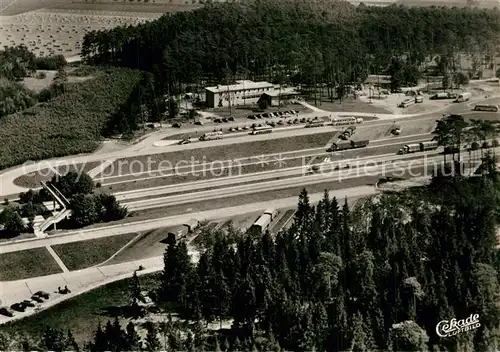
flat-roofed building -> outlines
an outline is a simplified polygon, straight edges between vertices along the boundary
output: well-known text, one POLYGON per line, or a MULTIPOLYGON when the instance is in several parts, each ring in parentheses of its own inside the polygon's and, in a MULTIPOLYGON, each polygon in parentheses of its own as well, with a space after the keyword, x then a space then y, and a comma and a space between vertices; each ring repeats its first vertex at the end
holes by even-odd
POLYGON ((213 87, 205 87, 206 102, 207 106, 213 108, 220 107, 235 106, 251 104, 256 104, 263 93, 273 91, 274 89, 274 84, 267 82, 255 82, 248 80, 242 80, 240 81, 236 81, 236 84, 228 85, 220 85, 213 87))

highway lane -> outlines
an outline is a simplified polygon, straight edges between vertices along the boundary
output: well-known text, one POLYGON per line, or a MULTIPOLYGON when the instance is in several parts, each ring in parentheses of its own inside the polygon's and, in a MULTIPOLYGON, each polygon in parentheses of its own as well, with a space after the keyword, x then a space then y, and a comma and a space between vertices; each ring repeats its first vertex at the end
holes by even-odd
MULTIPOLYGON (((147 181, 166 177, 195 175, 201 173, 204 177, 213 174, 218 177, 223 176, 220 170, 228 169, 232 169, 236 172, 245 172, 245 166, 256 165, 263 167, 267 164, 280 161, 280 165, 285 165, 295 159, 299 159, 307 157, 321 157, 332 156, 332 152, 326 152, 327 145, 320 148, 308 149, 288 152, 268 154, 229 160, 201 163, 196 163, 196 160, 186 161, 177 165, 159 170, 147 171, 146 170, 138 173, 129 174, 119 177, 113 176, 95 180, 105 186, 119 185, 125 183, 147 181), (107 183, 106 179, 115 180, 107 183), (136 177, 141 175, 147 175, 143 177, 136 177)), ((376 156, 379 149, 381 153, 390 152, 394 152, 403 145, 428 140, 432 137, 430 134, 417 134, 413 135, 387 138, 371 141, 367 148, 346 150, 337 152, 335 156, 346 157, 353 157, 353 154, 364 153, 373 151, 376 156)))
MULTIPOLYGON (((251 203, 238 206, 214 209, 198 212, 158 218, 104 226, 96 228, 83 229, 71 231, 67 231, 44 238, 33 238, 1 243, 0 244, 0 254, 65 243, 75 242, 105 237, 120 235, 133 232, 149 231, 155 229, 176 226, 184 223, 194 218, 202 220, 216 220, 229 218, 237 216, 265 210, 270 207, 279 209, 296 206, 297 200, 296 196, 268 201, 251 203)), ((379 192, 373 187, 361 185, 361 186, 331 191, 330 196, 340 199, 347 197, 357 198, 372 195, 379 192)), ((319 202, 323 196, 323 192, 309 194, 311 204, 319 202)))
MULTIPOLYGON (((254 182, 254 184, 267 180, 280 178, 281 179, 299 175, 303 176, 309 173, 311 165, 321 165, 321 172, 330 172, 340 164, 348 164, 353 168, 360 167, 369 163, 376 163, 389 162, 399 160, 409 160, 438 155, 439 151, 431 151, 423 153, 417 153, 405 155, 395 155, 394 153, 382 154, 352 159, 334 160, 327 162, 320 160, 309 165, 304 162, 297 166, 247 174, 225 177, 221 177, 205 180, 166 185, 157 187, 145 188, 134 190, 114 193, 117 200, 124 204, 132 199, 143 198, 150 198, 173 193, 188 192, 209 188, 218 187, 226 187, 230 185, 254 182)), ((395 147, 400 148, 399 143, 395 147)))
MULTIPOLYGON (((330 170, 325 172, 280 180, 275 180, 253 184, 247 184, 209 190, 141 200, 121 202, 127 207, 129 211, 134 211, 146 209, 150 209, 197 202, 210 199, 212 200, 235 196, 289 188, 292 187, 299 187, 332 181, 339 181, 368 176, 383 175, 389 172, 399 172, 404 175, 405 170, 425 165, 436 167, 442 163, 443 159, 443 155, 428 156, 424 154, 417 158, 411 154, 408 160, 401 160, 401 156, 394 156, 397 158, 389 159, 387 163, 374 164, 346 170, 332 171, 330 170)), ((469 161, 469 156, 465 155, 462 161, 469 161)))

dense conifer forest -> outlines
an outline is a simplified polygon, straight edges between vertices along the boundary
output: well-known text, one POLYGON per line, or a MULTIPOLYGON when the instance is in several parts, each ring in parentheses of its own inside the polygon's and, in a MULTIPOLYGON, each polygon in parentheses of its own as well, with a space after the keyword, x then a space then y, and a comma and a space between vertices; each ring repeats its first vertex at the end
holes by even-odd
POLYGON ((288 0, 282 1, 257 0, 239 4, 228 3, 208 5, 194 11, 168 14, 155 21, 135 27, 119 27, 111 30, 90 32, 85 36, 82 46, 83 57, 90 62, 126 66, 152 72, 157 79, 157 89, 171 92, 180 90, 180 83, 200 84, 208 81, 220 83, 240 77, 278 81, 289 79, 302 83, 325 83, 335 88, 351 82, 362 82, 368 73, 390 73, 397 69, 402 84, 414 83, 423 72, 423 64, 432 57, 437 62, 437 74, 450 74, 458 68, 457 53, 478 57, 491 56, 500 38, 500 11, 471 8, 438 8, 434 7, 410 8, 401 6, 379 7, 353 6, 345 2, 288 0))

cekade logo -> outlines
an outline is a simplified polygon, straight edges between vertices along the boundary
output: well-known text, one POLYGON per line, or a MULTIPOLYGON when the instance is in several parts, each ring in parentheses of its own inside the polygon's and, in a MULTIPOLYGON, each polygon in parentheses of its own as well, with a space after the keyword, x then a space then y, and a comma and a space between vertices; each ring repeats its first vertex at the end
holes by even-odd
POLYGON ((464 319, 458 320, 454 318, 449 321, 445 320, 439 322, 436 327, 436 332, 438 336, 443 337, 447 337, 454 336, 460 333, 476 329, 482 325, 479 322, 479 314, 471 314, 468 318, 464 319))

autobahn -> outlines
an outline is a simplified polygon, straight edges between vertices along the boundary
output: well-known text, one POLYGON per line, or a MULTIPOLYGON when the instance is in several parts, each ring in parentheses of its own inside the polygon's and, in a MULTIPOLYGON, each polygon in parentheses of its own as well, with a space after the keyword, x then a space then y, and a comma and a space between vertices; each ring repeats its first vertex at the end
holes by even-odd
MULTIPOLYGON (((135 211, 204 201, 244 195, 254 193, 260 193, 295 187, 302 187, 335 181, 340 182, 351 179, 361 178, 367 176, 385 176, 389 173, 399 172, 402 176, 407 171, 411 169, 420 176, 424 176, 435 169, 443 161, 443 156, 435 152, 416 155, 383 157, 369 165, 359 165, 353 168, 342 170, 328 170, 315 174, 305 174, 303 166, 283 173, 299 174, 300 176, 276 180, 262 181, 262 176, 260 182, 240 185, 232 185, 226 181, 224 188, 204 190, 196 192, 191 192, 192 188, 188 184, 168 189, 163 190, 167 195, 153 198, 145 196, 146 199, 135 200, 129 198, 120 202, 127 207, 129 211, 135 211), (168 195, 168 192, 178 192, 183 188, 187 193, 168 195), (425 166, 432 166, 432 168, 425 168, 425 166)), ((465 162, 469 161, 470 156, 466 155, 461 159, 465 162)), ((270 178, 277 178, 272 174, 270 178)), ((155 192, 151 190, 146 192, 155 192)))
MULTIPOLYGON (((210 177, 210 173, 217 174, 219 170, 234 168, 244 171, 245 166, 258 165, 262 165, 277 161, 285 165, 290 161, 299 159, 319 157, 336 157, 330 152, 326 152, 327 145, 319 148, 305 149, 279 153, 266 154, 247 157, 230 160, 225 160, 214 162, 197 163, 193 161, 183 161, 182 165, 176 165, 172 167, 128 173, 121 176, 100 177, 95 180, 105 186, 116 185, 126 183, 144 181, 175 176, 180 175, 184 176, 202 173, 206 176, 210 177)), ((393 153, 401 146, 405 144, 429 140, 433 137, 429 134, 425 133, 406 136, 386 138, 371 141, 367 148, 346 150, 338 152, 337 156, 343 156, 352 157, 359 154, 363 155, 367 153, 375 155, 385 152, 393 153)))

